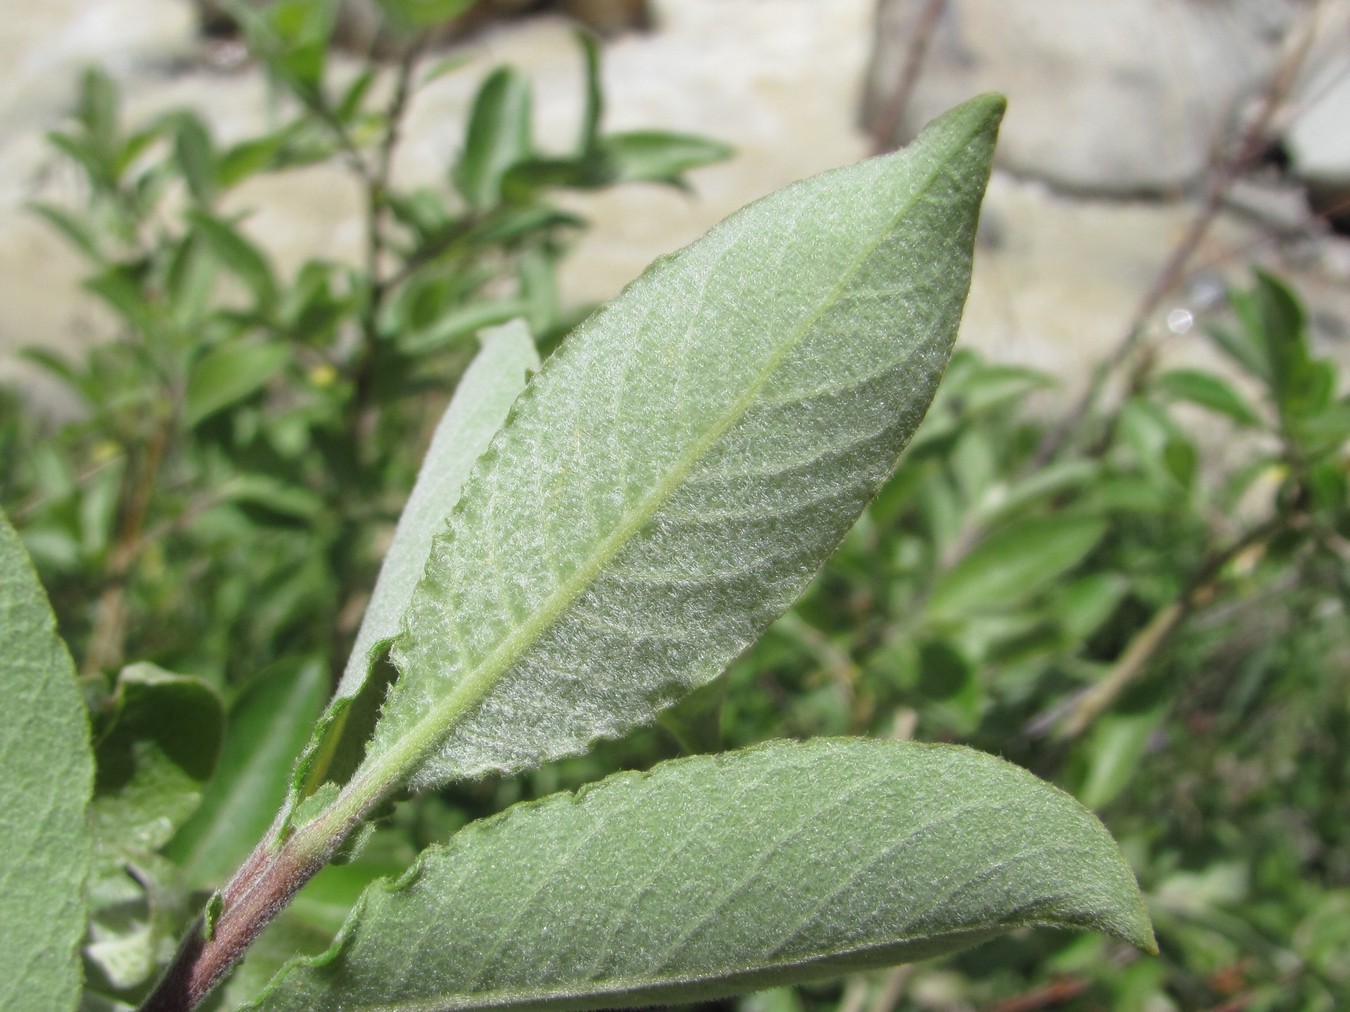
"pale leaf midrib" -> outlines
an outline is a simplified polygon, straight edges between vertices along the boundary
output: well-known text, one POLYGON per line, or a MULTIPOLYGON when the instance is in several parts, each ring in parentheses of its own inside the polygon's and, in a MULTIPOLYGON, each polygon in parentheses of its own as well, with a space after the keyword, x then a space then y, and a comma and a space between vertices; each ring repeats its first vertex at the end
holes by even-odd
POLYGON ((960 144, 949 144, 948 151, 876 237, 864 248, 829 293, 786 341, 782 342, 736 402, 677 458, 668 473, 593 550, 590 557, 562 582, 536 610, 454 686, 444 699, 413 725, 400 742, 378 759, 361 779, 385 789, 410 777, 432 754, 459 717, 482 700, 496 683, 591 584, 609 562, 640 533, 716 442, 743 416, 788 355, 837 302, 861 269, 950 166, 952 153, 966 146, 977 131, 969 129, 960 144))

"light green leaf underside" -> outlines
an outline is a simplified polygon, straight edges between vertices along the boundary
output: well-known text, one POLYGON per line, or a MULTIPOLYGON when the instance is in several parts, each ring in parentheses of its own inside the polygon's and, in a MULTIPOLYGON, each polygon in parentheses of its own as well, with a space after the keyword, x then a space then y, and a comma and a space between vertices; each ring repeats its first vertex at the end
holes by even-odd
POLYGON ((15 531, 0 512, 0 639, 4 644, 0 678, 5 703, 0 709, 0 766, 4 780, 4 803, 0 808, 0 1008, 74 1009, 82 985, 78 946, 85 927, 85 904, 82 893, 91 858, 91 838, 84 819, 93 784, 93 764, 85 708, 78 691, 73 663, 59 635, 47 598, 15 531))
POLYGON ((400 672, 356 782, 389 783, 416 769, 414 787, 523 768, 585 749, 595 738, 620 736, 693 688, 711 679, 795 599, 886 477, 928 405, 950 351, 968 286, 974 231, 1003 100, 986 96, 945 115, 905 151, 801 182, 750 206, 680 253, 662 260, 569 338, 527 389, 467 484, 445 535, 438 538, 392 654, 400 672))
POLYGON ((619 774, 573 796, 560 794, 471 826, 441 848, 432 848, 402 882, 374 884, 329 954, 293 965, 257 1003, 266 1010, 331 1009, 590 1008, 695 1001, 759 987, 807 980, 938 955, 1028 924, 1095 929, 1153 951, 1152 932, 1132 872, 1102 825, 1069 796, 1006 762, 965 748, 855 739, 819 739, 805 743, 777 742, 735 753, 666 762, 647 774, 619 774))
POLYGON ((399 621, 424 570, 434 535, 441 530, 473 465, 506 419, 510 407, 525 386, 529 374, 539 368, 539 358, 524 321, 517 320, 485 331, 480 338, 483 348, 463 376, 435 432, 383 564, 337 692, 338 697, 353 696, 369 672, 372 653, 380 642, 393 639, 399 629, 399 621))

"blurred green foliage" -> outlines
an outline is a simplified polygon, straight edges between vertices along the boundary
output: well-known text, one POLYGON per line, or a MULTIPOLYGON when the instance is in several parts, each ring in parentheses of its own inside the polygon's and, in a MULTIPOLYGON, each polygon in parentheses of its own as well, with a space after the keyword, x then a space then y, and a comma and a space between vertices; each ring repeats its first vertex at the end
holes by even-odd
MULTIPOLYGON (((265 934, 218 1003, 254 993, 286 955, 324 948, 361 888, 467 821, 515 802, 692 750, 773 738, 848 733, 968 742, 1054 780, 1100 814, 1129 855, 1149 896, 1163 957, 1149 961, 1100 938, 1021 934, 933 964, 742 1000, 749 1010, 936 1008, 1332 1009, 1350 1002, 1350 642, 1345 613, 1350 584, 1349 405, 1337 367, 1313 353, 1301 302, 1278 278, 1257 271, 1250 288, 1232 291, 1210 334, 1229 368, 1143 373, 1120 402, 1095 405, 1047 460, 1040 451, 1061 422, 1051 378, 960 352, 901 466, 800 603, 720 680, 643 733, 519 778, 463 786, 400 804, 349 862, 325 869, 265 934)), ((483 327, 522 315, 547 351, 578 318, 558 304, 554 270, 582 221, 548 202, 550 190, 644 181, 684 185, 683 172, 728 155, 720 143, 661 132, 605 133, 596 44, 582 37, 587 100, 576 146, 564 154, 539 152, 533 138, 529 78, 503 67, 483 79, 443 186, 402 191, 389 171, 410 95, 454 63, 425 68, 417 32, 424 5, 408 4, 406 55, 394 71, 370 67, 338 87, 327 58, 332 4, 287 0, 246 18, 251 48, 291 113, 272 131, 223 148, 196 114, 179 111, 127 130, 110 79, 90 71, 72 125, 51 137, 85 179, 84 207, 36 207, 86 258, 86 287, 114 313, 120 331, 78 361, 29 353, 80 401, 81 417, 52 429, 27 420, 16 391, 0 392, 0 498, 39 568, 82 674, 100 758, 94 924, 85 955, 92 991, 129 1000, 143 993, 188 913, 261 833, 343 660, 425 442, 483 327), (318 162, 346 165, 363 192, 366 261, 358 267, 314 257, 283 278, 227 198, 245 179, 318 162), (166 803, 170 821, 148 820, 131 784, 166 803)))

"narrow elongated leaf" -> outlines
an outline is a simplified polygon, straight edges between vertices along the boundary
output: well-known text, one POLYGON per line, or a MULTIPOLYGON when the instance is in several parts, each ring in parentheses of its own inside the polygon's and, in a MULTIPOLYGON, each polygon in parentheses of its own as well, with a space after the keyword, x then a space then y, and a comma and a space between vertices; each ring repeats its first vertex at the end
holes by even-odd
POLYGON ((500 199, 502 177, 511 166, 529 156, 531 144, 530 135, 531 94, 528 79, 511 68, 503 67, 493 72, 484 82, 477 93, 466 134, 464 151, 452 174, 454 184, 472 211, 487 211, 500 199))
POLYGON ((372 651, 398 634, 399 622, 426 565, 434 536, 442 529, 473 466, 505 420, 509 408, 524 387, 529 374, 539 368, 538 355, 524 322, 519 320, 483 332, 482 349, 460 381, 456 393, 437 427, 385 558, 338 691, 339 696, 352 695, 370 668, 372 651))
POLYGON ((359 763, 383 697, 386 678, 370 680, 370 674, 384 647, 397 635, 404 612, 426 565, 434 536, 443 529, 474 464, 505 420, 511 405, 524 387, 529 373, 539 367, 538 355, 523 320, 484 331, 481 350, 462 378, 435 432, 386 556, 335 697, 313 734, 296 771, 286 805, 292 808, 327 778, 341 779, 359 763))
POLYGON ((256 300, 260 311, 275 303, 277 296, 276 283, 265 255, 231 223, 200 210, 192 210, 187 214, 193 228, 224 267, 232 271, 249 290, 256 300))
POLYGON ((1106 530, 1104 522, 1094 517, 1033 517, 1010 525, 988 538, 938 578, 928 602, 928 612, 934 619, 949 619, 969 612, 1006 607, 1023 600, 1078 564, 1100 541, 1106 530))
POLYGON ((939 955, 1029 924, 1095 929, 1155 952, 1151 929, 1131 870, 1103 826, 1068 795, 1001 760, 961 747, 853 739, 819 739, 805 743, 777 742, 736 753, 666 762, 647 774, 618 774, 576 795, 557 795, 466 828, 445 847, 428 850, 413 871, 397 883, 375 883, 328 954, 293 965, 256 1005, 267 1010, 333 1009, 596 1008, 696 1001, 768 985, 803 981, 939 955))
POLYGON ((288 348, 279 344, 228 344, 211 351, 196 362, 189 377, 186 395, 186 412, 188 423, 194 426, 227 407, 258 392, 284 367, 291 354, 288 348))
POLYGON ((445 534, 437 539, 392 654, 401 676, 391 690, 358 779, 364 786, 412 779, 415 787, 527 767, 583 749, 595 738, 621 735, 718 673, 798 596, 886 477, 926 409, 948 357, 968 286, 975 226, 1003 101, 986 95, 942 117, 905 151, 801 182, 738 213, 681 253, 662 260, 569 338, 517 402, 510 420, 471 475, 445 534))
POLYGON ((1154 387, 1169 397, 1196 404, 1227 416, 1240 425, 1256 427, 1261 425, 1261 418, 1251 404, 1228 382, 1212 373, 1190 369, 1175 369, 1162 374, 1154 380, 1154 387))
POLYGON ((0 709, 0 770, 4 771, 4 803, 0 808, 0 1008, 74 1009, 82 983, 78 946, 85 927, 85 903, 82 892, 91 861, 91 837, 84 818, 93 783, 93 764, 85 708, 78 691, 73 663, 56 630, 56 622, 33 567, 8 519, 0 512, 0 638, 5 643, 0 669, 5 704, 0 709))
POLYGON ((720 142, 697 136, 656 131, 635 131, 608 135, 601 141, 604 155, 615 180, 626 181, 661 182, 684 186, 683 174, 690 170, 725 160, 733 154, 733 148, 720 142))

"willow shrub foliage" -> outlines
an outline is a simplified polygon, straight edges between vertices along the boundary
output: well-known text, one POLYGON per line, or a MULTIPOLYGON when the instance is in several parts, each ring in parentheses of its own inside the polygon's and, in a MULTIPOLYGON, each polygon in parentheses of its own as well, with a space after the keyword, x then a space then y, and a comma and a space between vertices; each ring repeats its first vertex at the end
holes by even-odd
MULTIPOLYGON (((1003 101, 985 96, 946 114, 905 151, 799 183, 750 206, 647 273, 567 338, 540 368, 523 322, 488 333, 437 431, 337 693, 302 749, 280 811, 234 875, 214 890, 144 1007, 189 1008, 203 1001, 307 880, 360 848, 365 823, 406 791, 531 769, 631 731, 714 679, 803 591, 885 480, 928 407, 947 362, 969 281, 975 227, 1003 101)), ((259 1008, 522 1005, 579 1008, 689 1000, 942 954, 1029 924, 1095 928, 1151 951, 1153 936, 1132 872, 1100 823, 1068 795, 1002 761, 964 748, 862 738, 831 738, 691 757, 506 811, 427 848, 405 876, 372 883, 326 953, 287 965, 254 999, 259 1008)), ((125 669, 113 705, 119 719, 99 741, 93 842, 73 833, 59 841, 61 873, 4 893, 4 923, 46 922, 48 910, 79 910, 84 867, 162 861, 165 845, 201 870, 214 840, 129 839, 158 803, 171 808, 161 827, 190 819, 214 762, 204 760, 215 701, 178 676, 142 665, 125 669), (179 715, 173 728, 138 721, 151 700, 179 715), (117 727, 140 736, 137 749, 117 750, 117 727)), ((51 725, 77 729, 84 718, 39 585, 6 525, 5 629, 34 689, 27 709, 6 711, 5 749, 27 752, 51 725)), ((26 822, 85 804, 90 753, 72 739, 59 776, 34 772, 12 786, 26 822)), ((52 958, 20 980, 26 995, 75 996, 80 985, 78 918, 52 926, 52 958)), ((23 867, 31 848, 6 836, 10 867, 23 867)))

